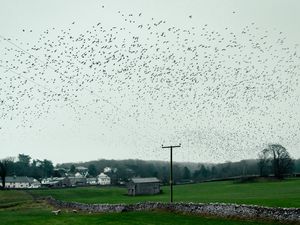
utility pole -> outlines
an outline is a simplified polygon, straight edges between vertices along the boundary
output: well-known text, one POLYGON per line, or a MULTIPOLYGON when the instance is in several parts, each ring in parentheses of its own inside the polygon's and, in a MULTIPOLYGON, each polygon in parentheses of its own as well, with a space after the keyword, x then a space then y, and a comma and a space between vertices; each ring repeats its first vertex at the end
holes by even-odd
POLYGON ((173 150, 173 148, 176 148, 181 147, 181 144, 180 144, 176 146, 163 146, 162 144, 162 148, 169 148, 170 150, 170 201, 172 204, 173 200, 173 158, 172 160, 173 156, 172 158, 173 150))

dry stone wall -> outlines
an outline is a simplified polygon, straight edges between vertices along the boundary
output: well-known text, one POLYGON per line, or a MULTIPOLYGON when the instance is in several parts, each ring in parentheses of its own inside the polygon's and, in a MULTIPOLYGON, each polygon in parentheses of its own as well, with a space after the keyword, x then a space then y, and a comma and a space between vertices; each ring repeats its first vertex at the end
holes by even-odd
POLYGON ((114 212, 118 213, 122 212, 139 211, 164 210, 171 211, 186 213, 190 214, 207 215, 217 216, 222 217, 234 217, 248 219, 263 219, 279 221, 284 222, 295 222, 300 224, 300 208, 278 208, 266 207, 251 205, 226 204, 222 203, 177 203, 169 204, 171 203, 149 202, 133 204, 88 204, 72 202, 66 202, 55 199, 51 197, 46 197, 48 198, 44 198, 48 203, 58 208, 66 208, 80 211, 84 211, 92 213, 99 213, 114 212))

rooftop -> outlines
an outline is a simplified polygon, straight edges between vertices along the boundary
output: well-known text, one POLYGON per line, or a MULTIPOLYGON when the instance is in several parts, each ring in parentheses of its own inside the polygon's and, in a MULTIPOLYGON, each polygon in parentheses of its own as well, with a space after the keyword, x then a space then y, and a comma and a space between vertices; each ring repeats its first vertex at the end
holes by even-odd
POLYGON ((81 166, 79 166, 75 168, 76 170, 80 171, 84 171, 88 170, 88 168, 81 166))
POLYGON ((23 176, 7 176, 5 179, 6 183, 17 183, 15 182, 22 183, 32 183, 36 182, 34 178, 23 176))
POLYGON ((155 177, 150 177, 148 178, 132 178, 132 182, 135 183, 158 183, 161 181, 155 177))

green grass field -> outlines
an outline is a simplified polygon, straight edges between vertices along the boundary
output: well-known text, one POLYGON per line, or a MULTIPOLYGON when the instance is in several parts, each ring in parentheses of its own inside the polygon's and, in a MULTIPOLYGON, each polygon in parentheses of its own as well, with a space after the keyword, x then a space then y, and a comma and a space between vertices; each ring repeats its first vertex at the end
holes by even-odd
POLYGON ((32 197, 30 195, 23 191, 17 191, 11 190, 13 191, 0 191, 0 208, 8 208, 14 206, 16 206, 20 204, 25 203, 29 201, 32 201, 32 197))
MULTIPOLYGON (((245 183, 235 183, 231 181, 213 182, 185 185, 174 186, 174 202, 201 202, 205 203, 212 202, 235 203, 242 204, 251 204, 276 207, 300 207, 300 179, 290 179, 292 180, 263 182, 245 183)), ((169 199, 169 187, 166 186, 162 188, 163 194, 152 196, 126 196, 126 188, 110 187, 88 187, 65 189, 32 190, 30 193, 35 196, 53 196, 54 198, 66 201, 72 201, 86 203, 131 203, 147 201, 156 201, 167 202, 169 199)))
POLYGON ((59 215, 55 215, 50 212, 54 209, 42 202, 36 203, 28 201, 28 202, 18 206, 6 209, 0 209, 0 224, 3 225, 74 225, 100 225, 98 224, 107 225, 174 225, 178 224, 183 225, 191 224, 193 225, 197 224, 206 225, 277 225, 280 223, 275 223, 260 221, 252 221, 206 217, 202 217, 193 215, 187 215, 160 211, 150 212, 136 212, 118 213, 96 214, 76 213, 64 211, 59 215))
MULTIPOLYGON (((51 212, 53 208, 42 201, 37 202, 33 200, 33 196, 44 196, 51 195, 56 198, 67 201, 72 201, 94 203, 118 203, 123 202, 130 203, 144 201, 168 201, 169 196, 168 187, 163 187, 164 194, 153 196, 146 196, 130 197, 125 195, 127 189, 112 187, 91 187, 87 188, 52 189, 44 190, 38 190, 22 191, 14 190, 0 191, 0 225, 60 225, 64 224, 81 225, 91 225, 102 224, 106 225, 119 224, 127 225, 131 224, 148 225, 160 224, 165 225, 177 224, 228 225, 275 225, 280 223, 264 221, 251 221, 208 217, 160 211, 95 214, 79 213, 75 214, 66 210, 59 215, 55 215, 51 212)), ((216 182, 187 185, 175 186, 174 195, 176 201, 197 202, 227 202, 289 207, 300 207, 300 180, 290 180, 274 182, 263 182, 239 184, 228 181, 224 182, 216 182)))

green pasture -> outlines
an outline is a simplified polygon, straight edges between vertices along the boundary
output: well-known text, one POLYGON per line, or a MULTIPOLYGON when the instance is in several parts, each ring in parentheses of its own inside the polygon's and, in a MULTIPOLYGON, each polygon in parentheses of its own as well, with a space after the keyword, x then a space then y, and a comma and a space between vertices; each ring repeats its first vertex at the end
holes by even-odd
MULTIPOLYGON (((115 187, 82 187, 80 188, 33 190, 26 191, 12 190, 0 191, 0 225, 38 225, 42 224, 47 225, 83 225, 87 224, 92 225, 96 224, 113 225, 132 225, 136 224, 143 225, 153 225, 160 224, 165 225, 178 224, 182 225, 186 224, 219 225, 275 225, 280 223, 265 221, 254 221, 208 217, 161 211, 143 212, 110 213, 100 214, 74 213, 64 209, 60 215, 54 215, 51 211, 55 209, 39 199, 37 201, 32 197, 47 196, 51 195, 55 198, 67 201, 73 201, 89 203, 130 203, 146 201, 160 201, 165 202, 169 200, 169 191, 168 187, 163 187, 163 193, 155 196, 138 196, 134 197, 126 196, 126 189, 115 187)), ((175 201, 196 202, 226 202, 288 207, 300 207, 300 180, 294 179, 289 180, 267 182, 237 183, 230 181, 203 183, 188 185, 179 185, 174 187, 174 195, 175 201)))
POLYGON ((175 213, 159 211, 149 212, 136 212, 118 213, 96 214, 76 213, 64 211, 60 215, 55 215, 51 212, 53 209, 43 203, 26 203, 22 207, 7 209, 0 209, 0 224, 3 225, 77 225, 100 225, 98 224, 107 225, 174 225, 178 224, 183 225, 194 225, 198 224, 205 225, 276 225, 280 223, 257 221, 251 221, 232 219, 228 219, 207 217, 203 217, 192 215, 187 215, 175 213))
POLYGON ((0 209, 3 208, 8 208, 14 206, 16 206, 20 204, 25 203, 29 201, 32 201, 32 197, 27 193, 23 191, 8 190, 6 191, 0 191, 0 209))
MULTIPOLYGON (((232 181, 212 182, 184 185, 180 185, 174 186, 174 202, 201 202, 205 203, 212 202, 233 203, 244 204, 250 204, 277 207, 300 207, 300 179, 289 179, 291 180, 262 182, 240 183, 236 183, 232 181)), ((148 201, 156 201, 165 202, 169 201, 169 187, 167 186, 162 187, 163 193, 158 195, 150 196, 136 196, 134 197, 126 195, 126 188, 114 187, 86 187, 63 189, 31 190, 30 193, 36 197, 43 196, 51 196, 60 200, 87 203, 132 203, 148 201)))

